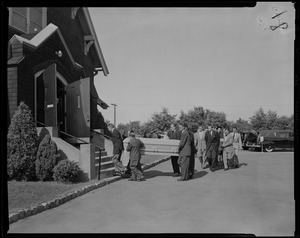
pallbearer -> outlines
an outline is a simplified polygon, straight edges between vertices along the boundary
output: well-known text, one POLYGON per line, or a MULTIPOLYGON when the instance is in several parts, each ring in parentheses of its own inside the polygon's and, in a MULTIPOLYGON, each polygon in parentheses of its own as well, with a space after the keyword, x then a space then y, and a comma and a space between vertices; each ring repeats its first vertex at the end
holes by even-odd
MULTIPOLYGON (((171 125, 171 132, 169 136, 170 139, 173 139, 180 140, 181 135, 181 131, 179 129, 177 124, 175 123, 171 125)), ((171 161, 173 169, 174 174, 173 177, 178 177, 182 174, 180 174, 180 169, 178 163, 178 156, 171 156, 171 161)))
POLYGON ((145 147, 145 146, 142 141, 136 138, 135 139, 135 134, 132 130, 129 134, 130 142, 129 140, 128 145, 126 149, 129 153, 130 151, 129 157, 130 161, 131 177, 131 178, 127 180, 131 181, 140 181, 144 180, 144 178, 140 162, 141 156, 141 148, 145 147))
POLYGON ((189 167, 190 163, 190 159, 192 152, 191 141, 190 134, 188 131, 188 127, 186 123, 182 123, 182 125, 179 125, 179 129, 181 130, 181 136, 179 145, 178 149, 179 153, 178 165, 179 164, 181 168, 181 177, 177 180, 180 181, 184 181, 189 179, 190 177, 190 173, 189 167))

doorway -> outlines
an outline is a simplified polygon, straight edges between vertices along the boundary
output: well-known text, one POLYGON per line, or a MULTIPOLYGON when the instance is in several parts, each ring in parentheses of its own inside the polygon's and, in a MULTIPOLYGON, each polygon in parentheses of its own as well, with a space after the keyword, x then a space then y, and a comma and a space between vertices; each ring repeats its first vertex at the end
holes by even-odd
POLYGON ((52 67, 54 71, 50 76, 52 79, 49 80, 49 73, 46 71, 52 66, 50 66, 45 70, 43 70, 35 74, 35 118, 37 127, 46 126, 57 126, 61 132, 66 132, 66 89, 67 81, 56 71, 56 67, 52 67))

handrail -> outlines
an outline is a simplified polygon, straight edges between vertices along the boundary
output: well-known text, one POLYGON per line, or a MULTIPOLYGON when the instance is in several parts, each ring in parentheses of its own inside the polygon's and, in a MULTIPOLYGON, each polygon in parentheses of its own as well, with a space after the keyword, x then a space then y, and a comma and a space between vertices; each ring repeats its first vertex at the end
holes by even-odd
MULTIPOLYGON (((72 135, 65 132, 60 131, 60 133, 62 133, 78 140, 84 142, 88 144, 91 144, 98 148, 100 151, 99 155, 98 168, 98 180, 100 180, 101 163, 101 151, 105 151, 105 149, 99 146, 94 144, 95 143, 88 142, 79 138, 76 137, 72 135)), ((38 123, 44 126, 46 126, 45 124, 38 121, 35 121, 38 123)))
MULTIPOLYGON (((107 135, 106 135, 100 131, 101 132, 96 131, 96 132, 100 134, 106 138, 111 140, 111 137, 107 135)), ((96 130, 92 130, 94 131, 96 130)))
MULTIPOLYGON (((95 144, 84 140, 79 138, 65 132, 61 131, 59 132, 62 133, 71 137, 78 140, 88 144, 92 144, 93 145, 101 150, 103 150, 104 152, 105 149, 95 144)), ((38 121, 35 121, 38 123, 44 126, 46 126, 46 125, 38 121)))

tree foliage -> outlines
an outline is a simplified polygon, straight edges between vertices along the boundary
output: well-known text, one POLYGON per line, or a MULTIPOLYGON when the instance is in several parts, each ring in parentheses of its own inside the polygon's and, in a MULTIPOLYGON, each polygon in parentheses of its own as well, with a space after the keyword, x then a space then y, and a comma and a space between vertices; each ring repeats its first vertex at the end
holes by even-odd
POLYGON ((58 162, 59 156, 57 152, 57 147, 56 143, 52 140, 50 135, 46 135, 43 139, 39 145, 37 152, 37 157, 35 163, 36 175, 39 180, 44 181, 48 181, 53 180, 53 169, 58 162))
POLYGON ((8 130, 7 141, 7 169, 8 175, 10 179, 23 180, 35 180, 35 164, 38 139, 37 131, 33 120, 31 112, 28 106, 23 102, 21 102, 12 119, 8 130))

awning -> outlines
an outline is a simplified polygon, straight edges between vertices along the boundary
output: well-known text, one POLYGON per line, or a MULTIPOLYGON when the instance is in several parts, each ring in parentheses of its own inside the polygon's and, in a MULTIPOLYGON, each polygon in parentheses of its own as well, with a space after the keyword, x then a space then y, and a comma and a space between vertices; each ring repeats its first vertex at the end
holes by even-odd
POLYGON ((97 104, 103 108, 103 109, 107 109, 109 107, 108 104, 107 104, 99 98, 97 100, 97 104))
POLYGON ((103 100, 102 101, 99 97, 95 87, 94 83, 91 83, 91 93, 92 97, 96 100, 97 104, 103 108, 103 109, 107 109, 109 107, 108 104, 106 104, 103 100))

